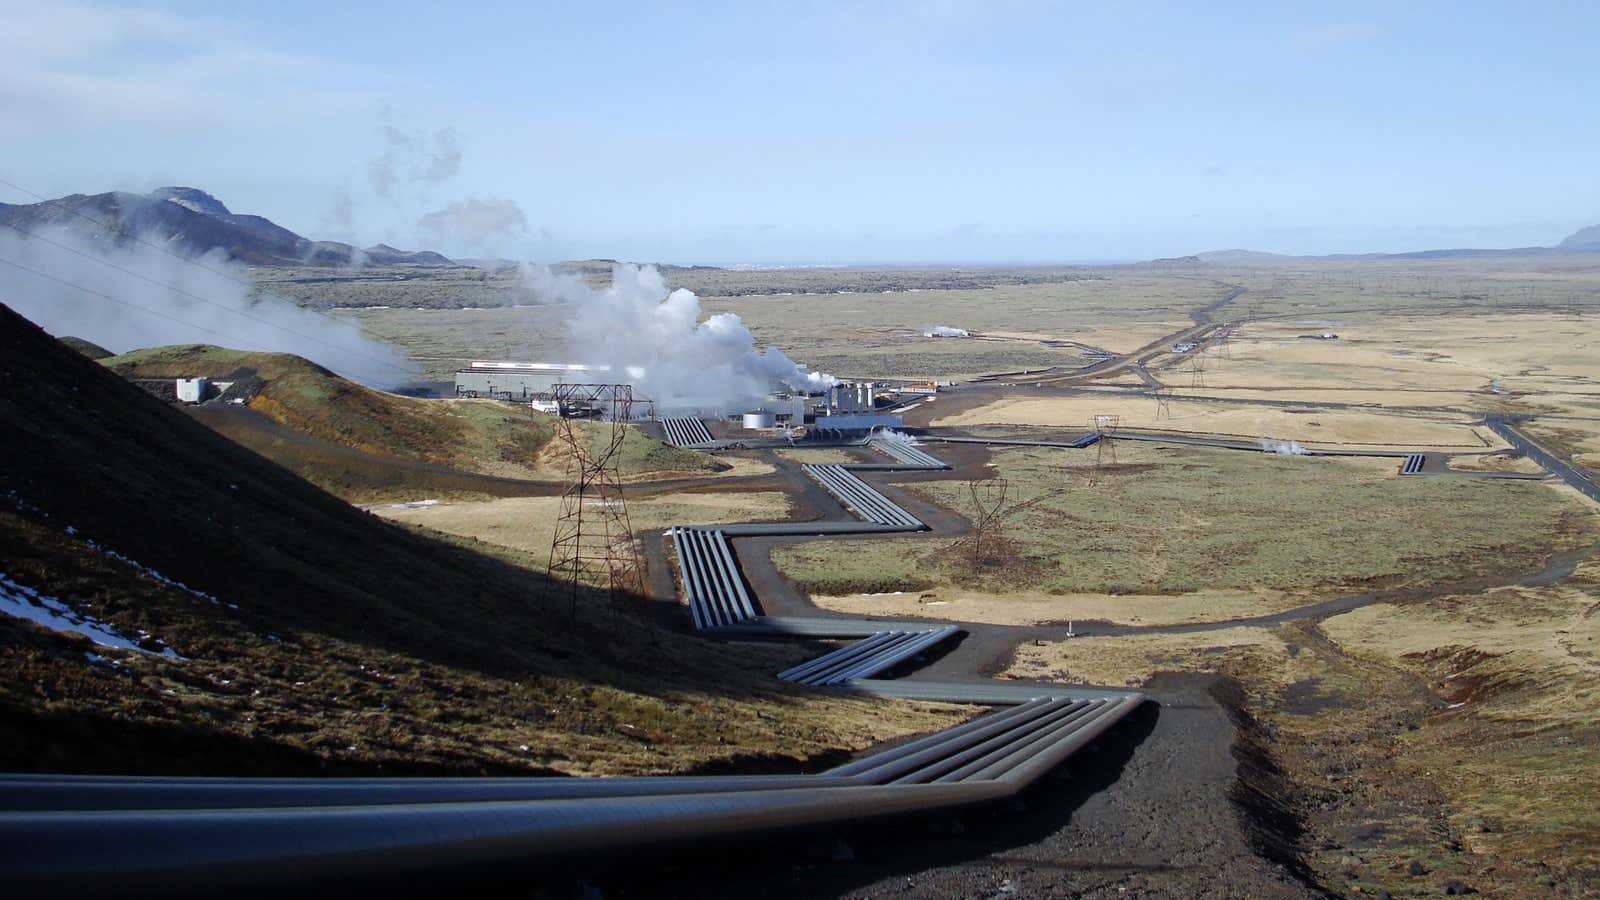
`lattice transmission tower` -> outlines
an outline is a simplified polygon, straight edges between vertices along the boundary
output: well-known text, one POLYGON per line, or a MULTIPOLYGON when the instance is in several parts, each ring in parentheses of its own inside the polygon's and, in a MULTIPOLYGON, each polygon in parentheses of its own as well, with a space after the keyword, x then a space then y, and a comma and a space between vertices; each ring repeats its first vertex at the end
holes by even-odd
POLYGON ((1189 358, 1189 369, 1191 376, 1191 388, 1205 388, 1205 348, 1193 352, 1189 358))
POLYGON ((618 457, 627 433, 627 424, 650 400, 636 399, 629 384, 556 384, 544 398, 554 402, 559 423, 557 437, 567 455, 566 477, 550 551, 546 606, 566 600, 575 619, 582 591, 597 588, 607 591, 613 606, 624 597, 644 595, 644 567, 630 524, 623 494, 618 457))
POLYGON ((1120 415, 1112 414, 1096 414, 1092 420, 1092 428, 1101 436, 1096 442, 1096 462, 1090 478, 1090 484, 1097 483, 1102 470, 1109 460, 1110 465, 1117 465, 1116 447, 1114 437, 1120 426, 1120 415))

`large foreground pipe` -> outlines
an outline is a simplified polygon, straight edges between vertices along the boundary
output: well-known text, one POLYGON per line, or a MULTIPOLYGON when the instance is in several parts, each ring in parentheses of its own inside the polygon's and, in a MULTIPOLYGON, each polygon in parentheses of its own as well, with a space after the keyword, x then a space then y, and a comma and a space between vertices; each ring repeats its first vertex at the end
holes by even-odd
POLYGON ((881 753, 853 761, 822 773, 826 776, 848 776, 857 775, 884 763, 901 758, 947 741, 985 729, 1015 718, 1016 716, 1030 714, 1049 701, 1038 700, 983 715, 963 724, 908 743, 881 753))
POLYGON ((0 783, 0 812, 182 810, 456 803, 641 797, 674 794, 742 792, 853 785, 862 783, 847 777, 800 775, 767 776, 656 776, 609 778, 566 778, 556 777, 420 779, 367 778, 333 782, 310 779, 194 779, 170 781, 140 777, 71 780, 39 779, 0 783))
POLYGON ((999 782, 954 785, 872 786, 554 801, 156 812, 41 812, 0 814, 0 867, 8 891, 19 894, 229 890, 540 861, 608 850, 665 845, 942 809, 1003 798, 1015 790, 999 782))

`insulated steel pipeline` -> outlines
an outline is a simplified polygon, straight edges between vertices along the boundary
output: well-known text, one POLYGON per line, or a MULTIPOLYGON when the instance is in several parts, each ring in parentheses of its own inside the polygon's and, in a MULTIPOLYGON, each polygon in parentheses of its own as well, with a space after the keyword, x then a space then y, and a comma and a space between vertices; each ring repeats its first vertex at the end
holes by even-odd
MULTIPOLYGON (((818 775, 591 778, 245 778, 0 775, 0 869, 8 894, 22 896, 277 889, 372 877, 460 876, 570 860, 606 852, 664 847, 952 809, 1011 798, 1144 702, 1136 692, 1007 682, 943 683, 873 679, 961 632, 952 624, 837 618, 771 618, 758 614, 729 538, 759 535, 917 531, 927 526, 841 466, 828 466, 817 482, 869 523, 777 523, 672 529, 679 569, 697 630, 730 637, 781 636, 859 640, 783 672, 779 676, 850 693, 997 706, 998 711, 818 775)), ((896 461, 878 468, 929 470, 949 467, 907 444, 869 441, 896 461)), ((679 437, 699 437, 686 423, 674 423, 679 437)))

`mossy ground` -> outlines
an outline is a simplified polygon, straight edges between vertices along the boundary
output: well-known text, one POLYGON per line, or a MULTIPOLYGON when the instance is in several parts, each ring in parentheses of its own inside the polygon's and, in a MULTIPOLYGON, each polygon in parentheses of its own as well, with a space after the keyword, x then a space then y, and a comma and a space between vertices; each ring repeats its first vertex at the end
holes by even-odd
MULTIPOLYGON (((1004 564, 974 570, 954 540, 913 537, 875 541, 820 541, 781 547, 773 560, 799 587, 816 594, 921 589, 947 584, 995 595, 1020 591, 1073 594, 1182 596, 1205 590, 1271 591, 1285 594, 1290 605, 1349 592, 1419 586, 1525 570, 1552 553, 1585 544, 1598 529, 1582 505, 1536 483, 1458 478, 1397 478, 1394 461, 1315 458, 1122 442, 1117 449, 1117 464, 1095 470, 1095 450, 1007 449, 993 453, 993 477, 1007 480, 1018 510, 1001 528, 1013 554, 1004 564)), ((970 490, 964 481, 932 481, 908 489, 949 509, 972 515, 970 490)))

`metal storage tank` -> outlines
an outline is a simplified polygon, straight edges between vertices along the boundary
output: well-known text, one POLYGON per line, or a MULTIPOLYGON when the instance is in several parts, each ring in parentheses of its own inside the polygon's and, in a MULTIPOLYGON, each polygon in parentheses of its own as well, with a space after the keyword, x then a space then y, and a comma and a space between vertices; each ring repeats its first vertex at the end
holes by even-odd
POLYGON ((776 417, 774 413, 765 411, 749 412, 743 415, 743 427, 747 429, 767 429, 776 427, 776 417))

